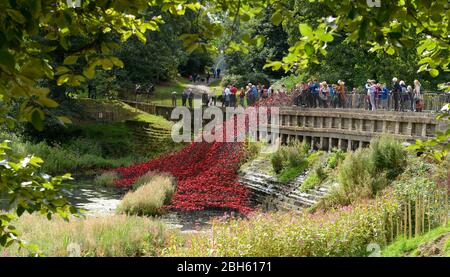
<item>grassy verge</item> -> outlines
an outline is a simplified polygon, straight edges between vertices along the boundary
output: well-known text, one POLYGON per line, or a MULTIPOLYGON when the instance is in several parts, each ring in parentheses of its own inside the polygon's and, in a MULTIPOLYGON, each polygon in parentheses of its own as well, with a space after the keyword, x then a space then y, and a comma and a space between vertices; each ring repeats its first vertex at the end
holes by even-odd
POLYGON ((429 248, 434 247, 434 254, 442 256, 450 257, 450 224, 439 227, 430 231, 420 236, 415 237, 410 239, 404 237, 400 237, 391 244, 382 250, 382 255, 389 257, 416 256, 420 254, 421 248, 424 253, 428 247, 429 248))
MULTIPOLYGON (((89 217, 85 219, 73 219, 69 222, 54 218, 49 222, 45 216, 31 215, 24 215, 16 222, 16 226, 22 235, 22 238, 37 246, 43 256, 62 256, 77 255, 78 248, 80 251, 79 255, 84 256, 98 256, 102 257, 113 256, 157 256, 165 246, 168 239, 169 233, 160 222, 147 218, 136 217, 120 215, 99 218, 89 217)), ((4 256, 25 256, 29 254, 27 251, 14 248, 0 249, 4 256)))
POLYGON ((79 118, 87 118, 84 120, 80 120, 66 128, 60 127, 47 131, 53 134, 51 141, 47 141, 45 137, 36 142, 37 138, 27 140, 13 134, 0 135, 15 142, 13 146, 15 152, 23 154, 33 154, 40 157, 45 161, 41 171, 51 174, 62 174, 67 172, 78 173, 91 169, 113 168, 126 166, 152 158, 176 147, 168 136, 166 145, 164 138, 158 142, 144 141, 133 136, 133 127, 124 121, 129 120, 149 123, 155 128, 156 132, 160 129, 170 131, 172 123, 160 117, 137 110, 121 101, 78 99, 77 104, 81 105, 86 113, 79 118), (94 114, 98 111, 114 111, 116 122, 97 123, 85 115, 94 114), (143 144, 148 146, 152 143, 159 144, 151 150, 142 147, 143 144))

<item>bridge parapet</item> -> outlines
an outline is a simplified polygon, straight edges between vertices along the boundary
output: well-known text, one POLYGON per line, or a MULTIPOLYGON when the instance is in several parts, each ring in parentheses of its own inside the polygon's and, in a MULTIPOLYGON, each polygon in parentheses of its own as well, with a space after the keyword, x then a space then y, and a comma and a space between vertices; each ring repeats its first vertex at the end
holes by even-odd
POLYGON ((355 109, 309 109, 294 107, 284 107, 280 109, 280 115, 279 130, 282 142, 287 143, 292 139, 296 139, 308 142, 314 149, 330 150, 333 148, 339 148, 345 150, 354 150, 360 147, 367 146, 372 138, 380 136, 384 134, 388 134, 400 140, 412 142, 418 139, 426 139, 434 136, 436 130, 445 130, 445 125, 449 122, 437 121, 434 114, 428 113, 399 112, 387 111, 367 111, 355 109))

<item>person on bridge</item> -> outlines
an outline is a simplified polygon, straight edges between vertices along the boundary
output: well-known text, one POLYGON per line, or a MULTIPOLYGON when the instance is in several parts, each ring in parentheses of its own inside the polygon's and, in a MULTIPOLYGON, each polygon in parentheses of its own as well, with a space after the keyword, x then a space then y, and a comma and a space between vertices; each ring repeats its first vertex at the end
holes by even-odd
POLYGON ((231 85, 229 85, 225 88, 224 93, 224 98, 225 104, 224 102, 225 107, 229 107, 230 106, 231 90, 231 85))
POLYGON ((249 106, 251 106, 253 104, 252 89, 252 85, 250 82, 246 88, 247 104, 249 106))
POLYGON ((381 101, 381 108, 384 110, 388 110, 388 104, 389 94, 389 90, 386 86, 386 84, 382 84, 381 95, 380 97, 381 101))
POLYGON ((372 111, 376 111, 377 106, 376 105, 376 98, 377 88, 376 84, 374 80, 370 80, 369 84, 369 88, 370 106, 372 111))
POLYGON ((400 81, 401 91, 401 101, 400 99, 401 109, 403 111, 407 111, 410 107, 409 93, 408 92, 407 87, 404 81, 402 80, 400 81))
POLYGON ((236 107, 237 105, 237 95, 238 89, 233 85, 232 84, 230 91, 231 91, 230 100, 230 106, 232 107, 236 107))
POLYGON ((402 88, 399 83, 397 78, 393 78, 392 83, 393 81, 392 94, 394 101, 394 110, 396 111, 400 111, 400 99, 402 88))
POLYGON ((245 107, 245 89, 242 87, 241 87, 239 95, 240 103, 241 106, 244 107, 245 107))
POLYGON ((339 80, 338 83, 338 95, 339 107, 341 108, 345 108, 345 103, 346 99, 345 94, 345 82, 341 80, 339 80))
POLYGON ((418 80, 414 80, 414 88, 413 92, 414 98, 413 104, 414 102, 414 111, 419 112, 423 111, 422 110, 423 101, 423 97, 421 93, 421 85, 419 81, 418 80))
POLYGON ((320 85, 319 92, 319 106, 323 108, 327 108, 328 107, 327 103, 329 91, 328 86, 326 82, 322 82, 320 85))

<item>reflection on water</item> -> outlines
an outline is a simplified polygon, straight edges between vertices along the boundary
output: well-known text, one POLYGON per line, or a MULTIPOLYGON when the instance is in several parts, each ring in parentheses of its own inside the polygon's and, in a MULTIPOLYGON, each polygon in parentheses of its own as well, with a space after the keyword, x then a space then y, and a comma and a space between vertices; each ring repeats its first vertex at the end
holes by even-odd
POLYGON ((118 191, 114 189, 101 186, 96 186, 92 180, 81 180, 76 183, 72 185, 71 194, 69 198, 72 204, 81 209, 85 210, 87 215, 91 215, 100 216, 109 215, 115 213, 116 208, 120 201, 124 193, 118 191))
MULTIPOLYGON (((92 179, 83 178, 75 181, 68 190, 70 193, 67 197, 73 205, 86 211, 86 215, 90 215, 101 216, 113 214, 123 195, 123 192, 110 188, 95 185, 92 179)), ((2 195, 0 198, 0 209, 6 209, 8 206, 8 200, 7 195, 2 195)))

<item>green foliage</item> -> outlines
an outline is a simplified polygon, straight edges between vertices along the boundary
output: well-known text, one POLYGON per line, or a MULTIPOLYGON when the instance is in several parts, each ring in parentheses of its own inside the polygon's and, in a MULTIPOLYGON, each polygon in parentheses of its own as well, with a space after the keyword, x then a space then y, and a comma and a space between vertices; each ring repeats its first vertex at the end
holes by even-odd
POLYGON ((340 149, 333 149, 331 153, 328 157, 327 162, 327 167, 331 169, 333 169, 335 168, 345 159, 346 155, 344 151, 340 149))
POLYGON ((175 256, 234 256, 238 257, 249 256, 291 256, 295 257, 304 256, 366 256, 370 254, 367 250, 367 246, 371 243, 377 243, 383 245, 390 240, 386 227, 390 216, 395 215, 399 206, 388 197, 379 197, 376 201, 354 204, 353 206, 334 210, 326 214, 322 213, 310 214, 303 212, 299 214, 285 213, 256 213, 245 219, 213 220, 212 225, 213 235, 204 235, 200 234, 192 237, 186 244, 175 245, 169 250, 169 254, 175 256))
POLYGON ((243 162, 247 162, 252 160, 256 158, 260 153, 263 146, 264 146, 264 142, 260 141, 253 141, 248 138, 247 138, 244 145, 244 154, 245 160, 244 158, 243 162))
POLYGON ((270 85, 270 81, 268 77, 268 76, 263 73, 247 73, 249 74, 241 75, 227 75, 222 78, 222 80, 221 85, 224 87, 230 84, 234 85, 239 88, 243 87, 244 88, 250 83, 257 85, 259 84, 264 85, 267 87, 270 85))
POLYGON ((179 70, 182 76, 188 77, 190 75, 199 74, 203 74, 207 73, 208 68, 213 66, 213 62, 212 58, 208 53, 202 52, 194 52, 190 54, 189 54, 186 61, 182 64, 179 66, 179 70))
MULTIPOLYGON (((113 257, 158 256, 166 245, 168 240, 169 233, 161 222, 147 218, 121 215, 114 215, 106 217, 87 217, 84 219, 75 219, 68 222, 55 219, 48 221, 45 217, 34 215, 28 215, 20 218, 15 224, 26 240, 38 246, 40 250, 40 255, 53 257, 58 256, 63 257, 79 255, 83 257, 113 257)), ((6 249, 0 249, 5 256, 28 256, 28 252, 13 247, 6 249)))
MULTIPOLYGON (((344 160, 338 169, 338 178, 339 184, 333 187, 330 194, 322 202, 326 205, 347 205, 358 199, 365 198, 373 198, 376 194, 382 190, 400 174, 404 171, 407 164, 407 155, 401 143, 389 137, 381 137, 381 138, 372 139, 370 149, 359 149, 355 152, 347 154, 344 160)), ((337 153, 334 155, 342 157, 342 153, 337 153)), ((329 159, 332 161, 335 159, 332 154, 329 159)))
POLYGON ((318 185, 322 181, 316 171, 311 172, 301 185, 300 187, 300 191, 302 192, 306 192, 311 189, 312 189, 318 185))
MULTIPOLYGON (((448 69, 449 59, 449 52, 447 30, 448 14, 441 12, 448 4, 446 0, 439 0, 432 3, 420 0, 406 1, 381 1, 381 8, 369 8, 366 2, 342 1, 332 1, 316 0, 312 5, 307 1, 301 1, 289 2, 294 6, 286 5, 276 12, 282 15, 281 21, 293 24, 300 29, 301 39, 295 39, 289 53, 281 62, 274 62, 267 65, 278 70, 282 66, 286 71, 294 67, 306 68, 313 63, 319 63, 319 58, 327 54, 327 46, 337 37, 345 36, 346 41, 367 43, 372 46, 371 51, 381 51, 391 55, 400 55, 407 48, 417 48, 419 71, 428 71, 432 77, 438 76, 440 71, 444 72, 448 69), (320 22, 311 20, 319 17, 314 14, 320 12, 320 22), (447 45, 443 47, 435 47, 438 45, 447 45)), ((295 38, 299 36, 291 36, 295 38)))
POLYGON ((271 159, 271 163, 274 170, 276 174, 280 173, 283 168, 283 156, 280 149, 278 151, 272 154, 271 159))
POLYGON ((169 204, 175 191, 174 179, 169 176, 146 176, 145 179, 139 181, 137 183, 148 180, 150 181, 140 186, 134 191, 127 193, 116 210, 120 213, 125 213, 129 215, 144 215, 153 216, 161 214, 163 211, 163 206, 169 204))
POLYGON ((347 205, 356 200, 362 198, 371 198, 388 183, 382 171, 375 175, 372 174, 373 163, 371 163, 370 156, 371 153, 369 149, 358 149, 356 152, 348 154, 345 160, 339 168, 339 176, 338 174, 339 186, 335 189, 340 191, 338 192, 332 192, 342 197, 340 204, 347 205))
POLYGON ((407 154, 404 148, 400 142, 392 137, 383 136, 382 138, 372 140, 370 146, 370 165, 373 166, 374 174, 385 171, 388 179, 393 179, 403 172, 407 162, 407 154))
POLYGON ((305 162, 298 166, 292 167, 285 167, 279 174, 277 178, 278 181, 282 183, 287 183, 293 180, 297 177, 307 169, 307 163, 305 162))
MULTIPOLYGON (((268 7, 259 15, 246 22, 242 22, 239 27, 238 34, 235 33, 231 35, 236 37, 240 35, 244 42, 243 43, 247 48, 248 54, 243 51, 230 51, 225 53, 225 58, 228 73, 235 75, 244 76, 254 72, 261 72, 268 76, 268 78, 278 79, 286 74, 282 71, 274 71, 262 68, 268 60, 280 60, 287 52, 289 47, 286 33, 282 25, 276 26, 271 23, 270 17, 274 14, 274 10, 268 7), (260 43, 247 45, 251 38, 259 39, 258 38, 265 38, 260 43)), ((233 23, 225 21, 225 27, 233 23)), ((261 78, 255 80, 261 81, 261 78)), ((257 81, 251 81, 253 84, 257 81)), ((227 39, 224 44, 228 43, 227 39)))
POLYGON ((26 153, 32 153, 46 159, 40 170, 54 174, 70 171, 75 172, 79 172, 82 170, 98 168, 111 168, 129 165, 143 159, 144 158, 137 155, 128 155, 118 158, 104 156, 102 152, 101 143, 99 143, 95 140, 81 139, 75 139, 64 144, 51 146, 44 142, 37 143, 16 141, 14 145, 14 152, 23 154, 26 153))
MULTIPOLYGON (((382 249, 382 256, 391 257, 417 256, 421 248, 427 244, 434 244, 432 246, 438 247, 445 248, 445 245, 438 245, 441 238, 450 234, 450 225, 444 225, 430 231, 420 236, 415 237, 409 239, 403 236, 396 239, 393 243, 382 249)), ((448 257, 449 253, 448 248, 440 250, 448 251, 445 253, 439 253, 440 255, 448 257)), ((450 240, 447 238, 447 245, 450 240)))
POLYGON ((105 172, 100 175, 96 176, 94 180, 94 184, 98 186, 105 186, 109 187, 114 186, 114 181, 115 181, 120 178, 116 172, 105 172))
POLYGON ((50 219, 55 214, 60 216, 66 220, 68 220, 72 214, 78 214, 78 210, 69 203, 63 192, 64 188, 62 182, 72 178, 68 175, 54 177, 38 172, 43 162, 41 158, 31 155, 25 157, 13 154, 7 140, 0 144, 0 174, 1 178, 0 185, 0 194, 6 193, 9 195, 10 201, 8 208, 11 212, 0 212, 0 245, 6 247, 14 243, 18 243, 22 247, 26 247, 26 243, 19 239, 16 229, 11 223, 12 220, 21 216, 24 212, 33 213, 37 212, 47 216, 50 219))
POLYGON ((309 147, 305 144, 298 141, 292 141, 289 145, 285 146, 281 146, 276 152, 272 154, 271 158, 271 162, 273 169, 278 175, 278 181, 285 183, 290 181, 296 178, 300 174, 307 168, 309 164, 308 159, 309 147))

